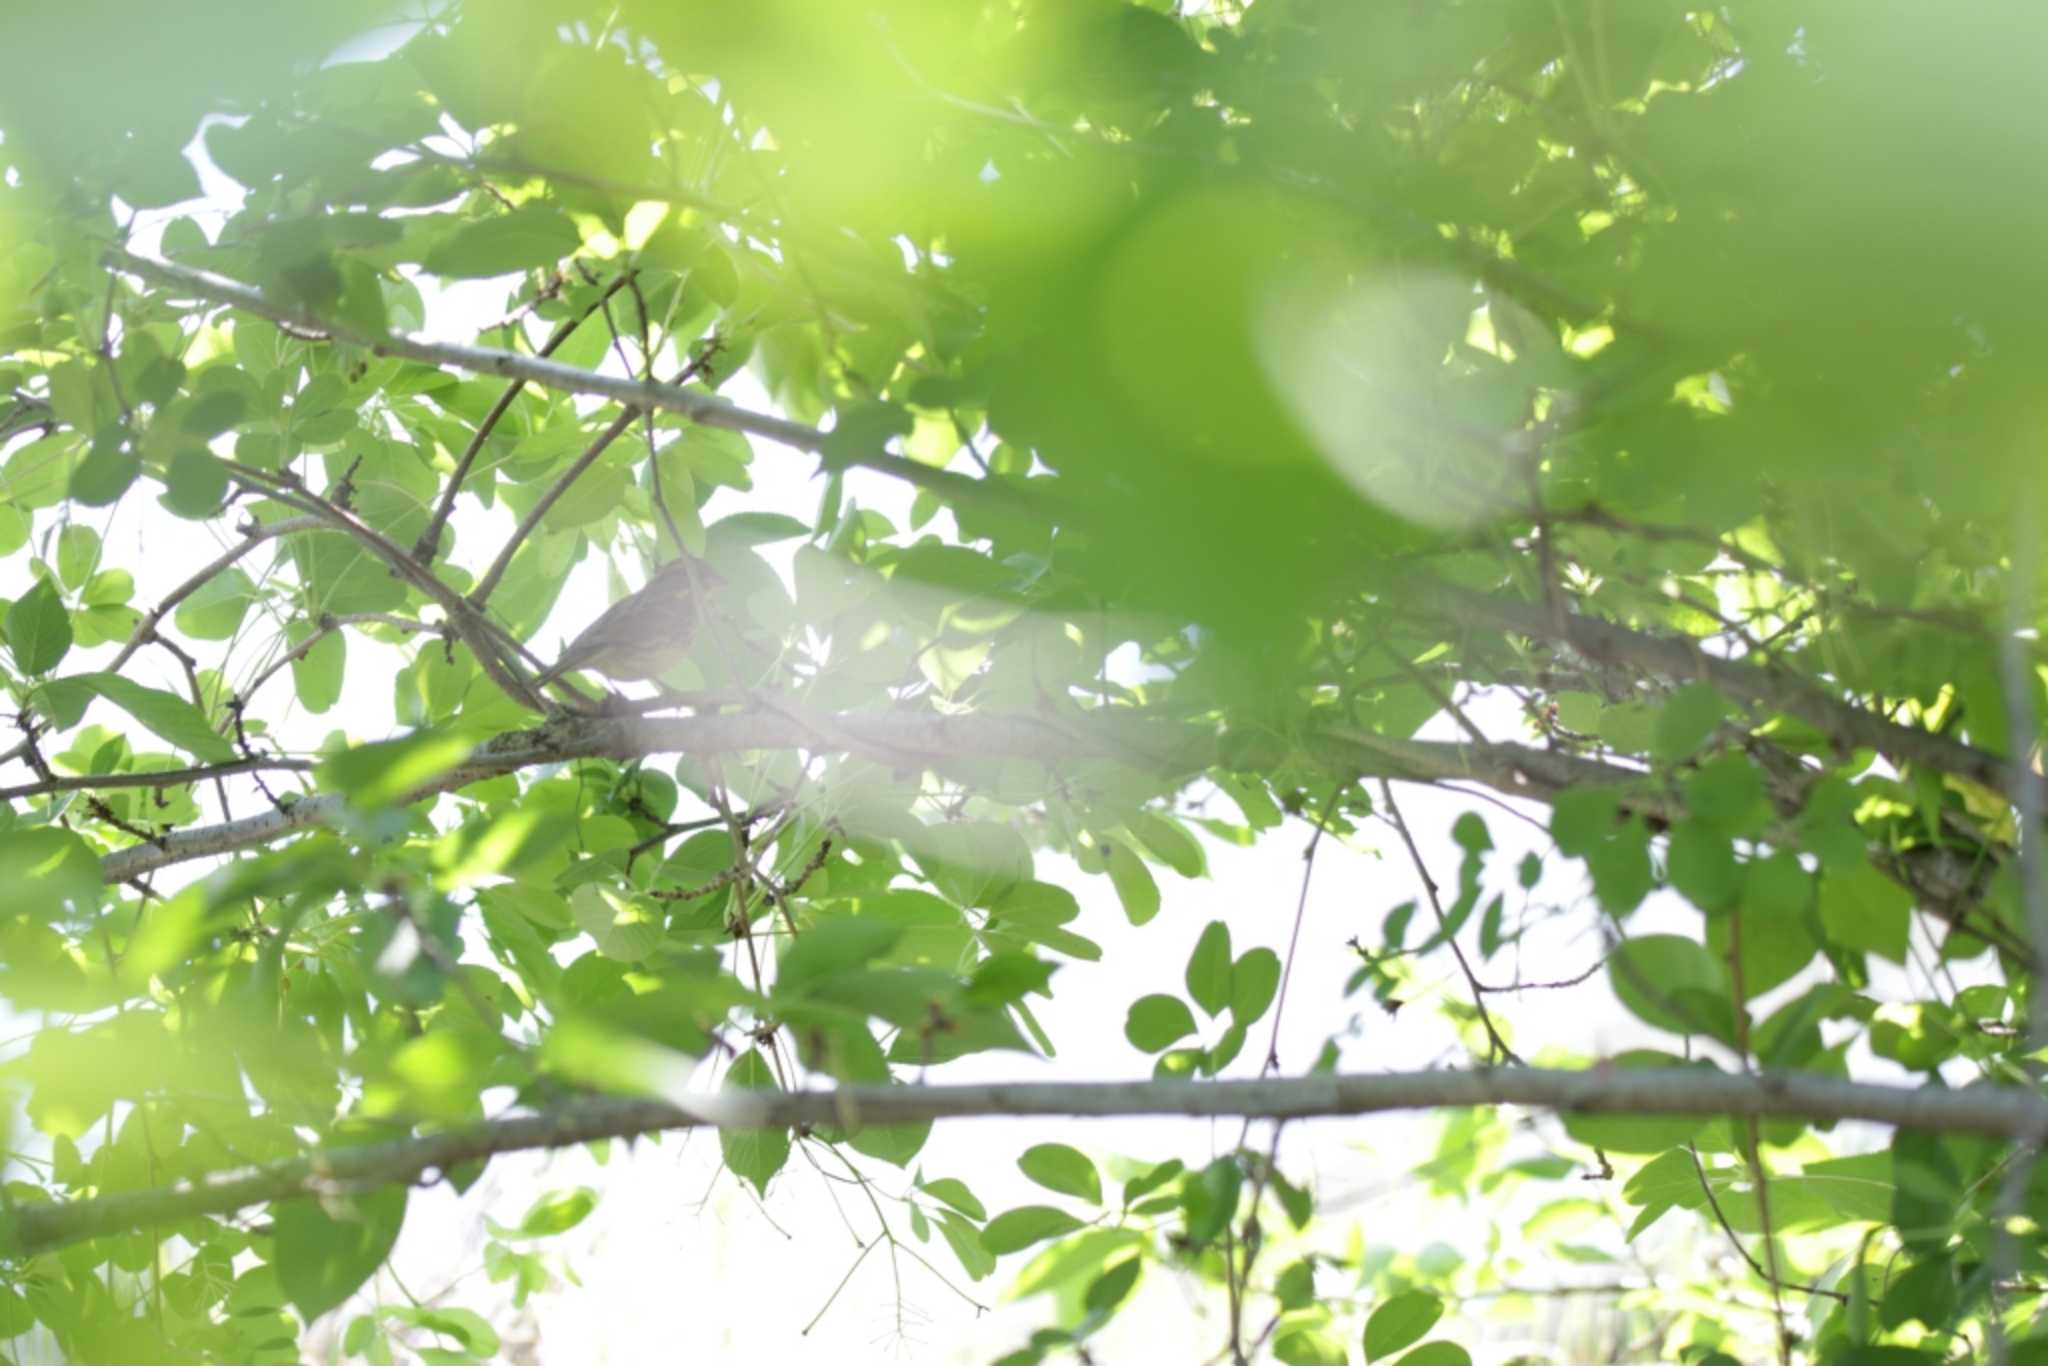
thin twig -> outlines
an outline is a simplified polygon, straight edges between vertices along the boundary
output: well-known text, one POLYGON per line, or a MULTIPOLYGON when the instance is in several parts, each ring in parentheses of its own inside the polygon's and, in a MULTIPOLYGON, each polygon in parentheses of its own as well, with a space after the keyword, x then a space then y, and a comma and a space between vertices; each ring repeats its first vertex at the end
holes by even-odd
MULTIPOLYGON (((427 526, 413 546, 414 557, 429 564, 438 553, 441 537, 457 497, 481 450, 498 424, 527 383, 524 379, 515 379, 503 392, 481 421, 458 459, 427 526)), ((607 302, 634 274, 626 270, 613 279, 596 300, 575 317, 562 321, 535 354, 543 359, 551 356, 587 319, 607 302)))
MULTIPOLYGON (((1772 1285, 1774 1292, 1780 1284, 1748 1250, 1728 1219, 1711 1184, 1696 1146, 1688 1142, 1687 1149, 1692 1158, 1701 1188, 1718 1223, 1741 1258, 1759 1278, 1772 1285)), ((1828 1298, 1847 1303, 1850 1297, 1845 1293, 1812 1285, 1795 1283, 1782 1286, 1797 1293, 1828 1298)), ((1782 1303, 1775 1310, 1781 1327, 1782 1342, 1782 1303)))
MULTIPOLYGON (((2041 844, 2048 831, 2044 810, 2043 780, 2033 766, 2040 749, 2033 699, 2036 676, 2026 641, 2034 624, 2033 608, 2038 576, 2037 530, 2031 515, 2023 510, 2017 515, 1999 658, 2010 748, 2007 793, 2016 813, 2019 877, 2032 969, 2028 1022, 2028 1051, 2035 1056, 2048 1045, 2048 895, 2048 865, 2042 858, 2041 844)), ((2036 1135, 2019 1144, 1993 1210, 1994 1241, 1989 1269, 1993 1283, 2008 1278, 2017 1267, 2020 1251, 2013 1225, 2024 1209, 2044 1136, 2036 1135)), ((1993 1366, 2003 1366, 2009 1354, 1996 1304, 1986 1314, 1987 1349, 1993 1366)), ((2039 479, 2030 477, 2017 506, 2025 510, 2035 506, 2039 479)))
POLYGON ((1342 793, 1355 779, 1346 777, 1335 785, 1319 814, 1314 831, 1302 855, 1304 866, 1297 898, 1297 904, 1280 982, 1276 996, 1267 1054, 1261 1068, 1261 1076, 1280 1068, 1277 1048, 1283 1014, 1298 946, 1316 855, 1327 828, 1336 803, 1342 793))
MULTIPOLYGON (((1743 1152, 1750 1168, 1756 1196, 1759 1226, 1764 1248, 1768 1283, 1776 1316, 1776 1340, 1781 1366, 1791 1366, 1790 1341, 1784 1310, 1781 1273, 1771 1215, 1768 1174, 1762 1158, 1759 1123, 1754 1115, 1742 1118, 1738 1130, 1744 1135, 1743 1152)), ((1753 1071, 1745 977, 1743 965, 1743 912, 1738 905, 1729 914, 1730 936, 1728 952, 1734 1043, 1744 1071, 1753 1071)))
POLYGON ((545 713, 546 704, 508 662, 509 657, 526 653, 525 648, 400 547, 360 520, 356 515, 311 492, 297 477, 240 466, 231 469, 229 478, 255 486, 278 501, 316 515, 333 529, 348 533, 396 572, 436 601, 486 673, 513 698, 545 713))
POLYGON ((1484 1000, 1485 993, 1454 935, 1443 907, 1438 887, 1428 869, 1394 798, 1389 780, 1381 779, 1380 786, 1389 821, 1397 832, 1417 873, 1444 937, 1470 989, 1473 1002, 1489 1041, 1489 1060, 1498 1059, 1517 1064, 1523 1062, 1500 1033, 1484 1000))
POLYGON ((212 765, 145 773, 127 773, 54 777, 33 783, 0 789, 0 802, 64 792, 142 788, 163 788, 216 780, 260 771, 309 772, 316 768, 315 761, 289 758, 264 759, 259 758, 212 765))
POLYGON ((326 637, 343 627, 351 625, 378 624, 409 633, 426 634, 445 634, 449 628, 383 612, 364 612, 345 614, 323 614, 312 632, 262 669, 241 691, 240 696, 244 703, 272 677, 294 662, 304 658, 326 637))

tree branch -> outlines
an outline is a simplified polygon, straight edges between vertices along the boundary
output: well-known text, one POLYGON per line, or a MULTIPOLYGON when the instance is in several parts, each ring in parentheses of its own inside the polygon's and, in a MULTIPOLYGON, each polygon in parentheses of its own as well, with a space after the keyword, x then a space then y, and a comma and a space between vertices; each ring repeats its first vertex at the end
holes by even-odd
POLYGON ((451 626, 469 647, 483 671, 511 697, 541 712, 548 709, 523 678, 508 666, 492 637, 500 637, 516 651, 521 647, 430 569, 343 507, 312 492, 298 479, 235 465, 229 472, 230 479, 253 486, 279 502, 313 514, 334 530, 345 532, 441 606, 451 626))
MULTIPOLYGON (((105 672, 117 672, 145 645, 156 639, 156 628, 173 609, 212 579, 232 566, 258 546, 278 537, 304 531, 334 530, 317 517, 305 516, 285 519, 269 524, 255 524, 244 528, 242 541, 225 551, 170 592, 143 616, 112 660, 103 667, 105 672)), ((28 751, 29 742, 25 741, 0 754, 0 765, 24 757, 28 751)))
MULTIPOLYGON (((527 381, 515 379, 503 392, 481 421, 459 457, 427 526, 416 540, 412 553, 417 559, 430 563, 438 553, 441 537, 459 492, 483 446, 525 386, 527 381)), ((541 358, 549 358, 591 316, 601 308, 631 277, 631 271, 622 271, 592 303, 580 313, 561 322, 535 354, 541 358)))
POLYGON ((0 790, 0 801, 73 791, 137 788, 161 788, 215 780, 249 773, 274 771, 310 772, 317 766, 310 760, 287 758, 255 758, 219 764, 161 771, 57 777, 0 790))
POLYGON ((514 352, 354 329, 271 299, 254 287, 211 272, 164 263, 116 247, 107 253, 108 264, 154 282, 172 292, 229 305, 261 317, 320 330, 333 337, 380 353, 403 356, 432 365, 492 374, 561 391, 596 395, 624 405, 676 412, 705 425, 756 434, 811 453, 820 450, 827 434, 815 427, 745 409, 714 395, 639 379, 610 376, 539 357, 524 356, 514 352))
POLYGON ((423 622, 390 613, 364 612, 340 614, 322 614, 313 631, 264 667, 239 693, 245 703, 272 677, 296 661, 304 658, 326 637, 345 626, 373 624, 383 625, 402 632, 445 636, 452 628, 447 626, 423 622))
POLYGON ((1801 1073, 1729 1074, 1706 1068, 1629 1069, 1600 1066, 1585 1071, 1521 1068, 1208 1081, 1020 1083, 862 1087, 796 1092, 727 1090, 664 1101, 604 1098, 460 1128, 207 1175, 169 1187, 80 1201, 14 1206, 6 1217, 5 1253, 27 1257, 98 1236, 305 1195, 323 1195, 401 1183, 496 1154, 689 1128, 774 1129, 803 1126, 895 1125, 974 1117, 1235 1117, 1282 1120, 1352 1116, 1421 1109, 1513 1104, 1570 1113, 1859 1120, 1902 1128, 2021 1141, 2048 1137, 2048 1101, 2018 1089, 1974 1086, 1958 1090, 1860 1083, 1801 1073))
POLYGON ((570 487, 641 415, 641 409, 629 406, 621 411, 590 443, 586 448, 543 494, 520 522, 469 596, 469 601, 480 610, 507 570, 517 550, 532 534, 546 514, 566 493, 570 487))
MULTIPOLYGON (((986 760, 1023 760, 1054 765, 1087 759, 1121 761, 1167 778, 1189 778, 1218 762, 1221 738, 1210 728, 1113 711, 1058 720, 1022 715, 941 716, 922 713, 804 713, 781 707, 691 717, 561 716, 537 729, 504 733, 480 745, 463 763, 403 798, 410 802, 521 769, 585 758, 634 759, 673 752, 705 757, 763 750, 804 749, 853 755, 899 769, 945 769, 986 760)), ((1336 773, 1427 782, 1456 778, 1482 783, 1510 796, 1543 802, 1570 786, 1613 785, 1630 788, 1625 806, 1658 821, 1676 816, 1675 800, 1650 788, 1636 771, 1526 746, 1397 740, 1341 727, 1311 735, 1310 744, 1336 773)), ((282 811, 164 835, 149 844, 116 851, 101 860, 105 880, 115 883, 185 861, 265 844, 298 830, 332 825, 343 811, 337 798, 312 795, 282 811)))
POLYGON ((1641 632, 1583 614, 1567 614, 1561 627, 1535 606, 1439 585, 1406 585, 1403 593, 1467 621, 1480 621, 1530 637, 1565 643, 1597 664, 1628 665, 1673 679, 1705 681, 1735 699, 1780 711, 1817 727, 1845 750, 1864 746, 1904 761, 1966 778, 2001 793, 2009 787, 2008 765, 2004 757, 1933 732, 1895 723, 1832 694, 1813 679, 1781 669, 1757 666, 1710 655, 1692 641, 1641 632))
MULTIPOLYGON (((318 329, 329 337, 363 347, 379 355, 399 355, 434 365, 492 374, 561 391, 601 396, 627 406, 675 412, 705 425, 761 436, 805 452, 823 454, 830 433, 815 427, 745 409, 715 395, 647 379, 621 378, 514 352, 355 329, 271 299, 253 287, 211 272, 171 265, 113 247, 105 257, 110 266, 136 274, 173 292, 224 304, 285 324, 318 329)), ((990 498, 1011 492, 959 474, 924 465, 905 457, 878 451, 854 455, 834 454, 838 464, 862 466, 952 498, 990 498)))

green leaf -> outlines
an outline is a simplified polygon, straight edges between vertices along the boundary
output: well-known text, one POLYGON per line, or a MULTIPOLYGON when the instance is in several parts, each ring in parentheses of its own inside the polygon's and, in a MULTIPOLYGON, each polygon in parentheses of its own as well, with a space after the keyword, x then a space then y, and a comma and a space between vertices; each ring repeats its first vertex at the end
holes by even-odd
POLYGON ((981 1229, 949 1211, 941 1211, 937 1221, 941 1234, 971 1280, 982 1280, 994 1271, 996 1263, 995 1255, 982 1245, 981 1229))
POLYGON ((1346 1366, 1347 1354, 1342 1343, 1315 1328, 1288 1328, 1276 1335, 1273 1348, 1274 1357, 1285 1366, 1346 1366))
POLYGON ((1649 855, 1649 835, 1640 819, 1632 819, 1587 851, 1585 857, 1593 879, 1595 892, 1603 908, 1619 919, 1637 907, 1655 885, 1649 855))
POLYGON ((1466 1349, 1451 1342, 1439 1341, 1426 1344, 1399 1358, 1398 1366, 1472 1366, 1472 1360, 1466 1349))
POLYGON ((820 450, 821 459, 828 470, 838 470, 880 453, 891 438, 910 434, 915 424, 912 415, 900 406, 876 401, 858 401, 843 405, 820 450))
POLYGON ((1886 1329, 1896 1331, 1915 1319, 1934 1332, 1944 1330, 1958 1309, 1959 1291, 1956 1263, 1947 1255, 1936 1255, 1921 1261, 1895 1275, 1885 1291, 1880 1307, 1880 1321, 1886 1329))
POLYGON ((1142 1259, 1136 1255, 1129 1257, 1106 1270, 1090 1284, 1083 1297, 1083 1307, 1093 1315, 1107 1315, 1123 1302, 1135 1285, 1143 1265, 1142 1259))
POLYGON ((1721 831, 1695 820, 1681 821, 1671 832, 1667 855, 1667 873, 1673 887, 1704 912, 1716 915, 1732 906, 1742 890, 1742 870, 1736 860, 1731 839, 1721 831))
POLYGON ((154 734, 208 763, 233 762, 238 756, 232 744, 212 727, 203 713, 190 702, 167 691, 149 688, 117 674, 101 672, 68 676, 64 682, 74 686, 86 688, 123 709, 154 734))
POLYGON ((1367 1362, 1399 1352, 1422 1339, 1444 1314, 1445 1305, 1439 1296, 1421 1291, 1413 1291, 1394 1296, 1378 1305, 1371 1314, 1364 1329, 1363 1348, 1367 1362))
POLYGON ((1161 905, 1160 893, 1150 871, 1142 860, 1121 843, 1112 841, 1106 845, 1104 852, 1111 881, 1128 920, 1133 925, 1144 925, 1157 914, 1161 905))
MULTIPOLYGON (((212 641, 226 640, 235 634, 255 596, 255 585, 239 567, 231 567, 211 578, 176 608, 174 618, 178 631, 196 640, 212 641)), ((330 541, 335 538, 318 538, 330 541)))
MULTIPOLYGON (((71 434, 59 434, 41 438, 17 449, 7 456, 4 471, 0 471, 0 499, 20 510, 53 506, 62 500, 68 488, 82 442, 71 434)), ((52 377, 54 403, 56 380, 59 369, 52 377)))
POLYGON ((89 527, 75 523, 63 528, 59 536, 56 561, 59 578, 65 587, 74 591, 80 589, 97 567, 101 549, 100 536, 89 527))
POLYGON ((225 463, 201 446, 189 445, 180 449, 170 462, 165 473, 166 491, 160 500, 165 509, 182 518, 197 520, 213 517, 220 509, 229 485, 229 470, 225 463))
POLYGON ((84 840, 67 830, 45 827, 0 831, 0 922, 30 918, 47 919, 84 912, 98 905, 102 891, 98 856, 84 840))
POLYGON ((1125 1029, 1126 1038, 1143 1052, 1158 1053, 1178 1040, 1195 1032, 1196 1024, 1192 1013, 1186 1004, 1177 997, 1152 993, 1137 1000, 1129 1008, 1125 1029))
POLYGON ((1923 1257, 1941 1251, 1966 1200, 1961 1173, 1947 1142, 1940 1136, 1899 1129, 1894 1135, 1891 1146, 1894 1184, 1890 1219, 1907 1249, 1923 1257))
POLYGON ((1905 962, 1912 900, 1910 893, 1866 863, 1846 870, 1831 870, 1820 880, 1819 915, 1830 939, 1846 947, 1878 954, 1895 963, 1905 962))
POLYGON ((1198 878, 1206 875, 1206 860, 1200 842, 1176 821, 1149 811, 1138 811, 1126 819, 1125 827, 1151 855, 1185 877, 1198 878))
POLYGON ((1050 1190, 1100 1204, 1102 1200, 1100 1177, 1094 1163, 1078 1150, 1063 1144, 1045 1143, 1028 1148, 1018 1159, 1018 1166, 1029 1179, 1050 1190))
POLYGON ((1314 1279, 1314 1262, 1305 1258, 1289 1264, 1275 1280, 1274 1296, 1280 1308, 1284 1311, 1304 1309, 1313 1304, 1315 1298, 1314 1279))
POLYGON ((0 503, 0 558, 10 556, 26 544, 31 528, 31 515, 20 507, 0 503))
POLYGON ((1247 1027, 1243 1022, 1234 1020, 1226 1029, 1214 1047, 1208 1050, 1203 1062, 1203 1070, 1206 1075, 1216 1076, 1233 1061, 1241 1051, 1248 1034, 1247 1027))
POLYGON ((1062 1210, 1048 1206, 1025 1206, 1007 1211, 988 1222, 981 1231, 981 1243, 989 1253, 999 1256, 1018 1251, 1035 1243, 1067 1233, 1082 1227, 1081 1221, 1062 1210))
MULTIPOLYGON (((323 633, 310 647, 291 661, 290 669, 296 694, 300 703, 310 713, 318 715, 332 708, 341 697, 347 656, 346 632, 337 630, 323 633)), ((301 619, 286 623, 286 640, 295 648, 319 629, 311 623, 301 619)))
POLYGON ((992 954, 976 966, 963 995, 964 1002, 978 1006, 1005 1005, 1021 1002, 1025 996, 1034 993, 1050 997, 1049 983, 1060 965, 1039 959, 1029 952, 1004 951, 992 954))
MULTIPOLYGON (((746 1130, 721 1128, 718 1135, 725 1165, 737 1176, 754 1185, 758 1193, 765 1195, 767 1183, 785 1166, 791 1151, 791 1141, 787 1129, 746 1130)), ((757 1049, 750 1049, 733 1062, 725 1077, 725 1089, 780 1090, 773 1071, 757 1049)))
POLYGON ((890 951, 904 934, 903 925, 878 917, 852 914, 834 916, 820 921, 782 952, 775 988, 778 995, 799 996, 827 978, 859 970, 890 951))
POLYGON ((1200 1245, 1220 1236, 1235 1214, 1243 1184, 1243 1170, 1232 1157, 1222 1157, 1213 1161, 1192 1179, 1183 1184, 1181 1195, 1185 1236, 1193 1243, 1200 1245))
POLYGON ((1032 878, 1032 853, 1023 836, 1010 826, 991 822, 958 821, 924 827, 907 843, 920 868, 944 897, 961 907, 993 907, 1012 889, 1032 878))
MULTIPOLYGON (((470 1310, 440 1305, 403 1305, 386 1308, 382 1311, 386 1317, 453 1339, 461 1345, 461 1352, 445 1354, 442 1359, 457 1362, 495 1357, 501 1346, 499 1335, 481 1316, 470 1310)), ((422 1353, 423 1360, 435 1360, 422 1353)))
POLYGON ((1230 1009, 1237 1025, 1248 1027, 1264 1015, 1274 999, 1281 975, 1282 965, 1278 955, 1271 949, 1260 947, 1249 950, 1237 959, 1232 971, 1230 1009))
POLYGON ((624 962, 641 962, 658 952, 664 939, 660 914, 647 904, 624 895, 615 888, 587 882, 574 888, 569 897, 570 916, 578 927, 591 936, 602 956, 624 962))
POLYGON ((530 202, 507 213, 468 224, 432 248, 421 263, 429 273, 449 278, 488 278, 554 264, 581 246, 581 236, 573 221, 559 209, 547 203, 530 202))
POLYGON ((397 1183, 338 1200, 332 1208, 320 1199, 301 1197, 280 1202, 272 1208, 276 1271, 280 1286, 307 1324, 347 1300, 383 1265, 397 1239, 406 1211, 408 1187, 397 1183))
POLYGON ((1703 744, 1729 713, 1725 698, 1710 686, 1694 683, 1680 689, 1659 711, 1656 719, 1652 752, 1655 757, 1666 762, 1675 762, 1688 757, 1703 744))
POLYGON ((1732 835, 1744 836, 1758 833, 1771 816, 1762 777, 1754 763, 1743 753, 1727 753, 1707 761, 1684 779, 1681 785, 1686 804, 1700 822, 1732 835))
POLYGON ((786 514, 762 511, 743 511, 721 518, 708 529, 718 534, 721 543, 751 546, 773 543, 801 537, 808 538, 813 534, 812 528, 801 520, 786 514))
POLYGON ((1468 853, 1477 855, 1494 847, 1484 818, 1474 811, 1465 811, 1458 816, 1453 824, 1452 835, 1455 842, 1468 853))
POLYGON ((1158 1163, 1143 1173, 1130 1179, 1124 1187, 1123 1202, 1128 1207, 1181 1174, 1184 1169, 1184 1163, 1176 1158, 1158 1163))
POLYGON ((597 1192, 589 1187, 580 1186, 566 1190, 551 1192, 538 1198, 527 1210, 513 1234, 519 1237, 537 1237, 557 1235, 581 1223, 596 1206, 597 1192))
POLYGON ((1696 941, 1679 935, 1642 935, 1627 940, 1609 956, 1608 981, 1622 1003, 1643 1022, 1677 1034, 1705 1033, 1725 1041, 1730 1037, 1727 970, 1696 941))
POLYGON ((978 1221, 986 1220, 986 1210, 982 1203, 963 1182, 953 1178, 937 1178, 918 1183, 920 1187, 934 1198, 946 1204, 971 1219, 978 1221))
POLYGON ((9 607, 5 620, 5 631, 17 670, 25 675, 34 676, 48 673, 58 665, 71 648, 73 641, 71 622, 53 581, 45 578, 40 580, 9 607))
POLYGON ((330 756, 319 766, 318 777, 323 788, 341 794, 354 806, 366 810, 387 805, 437 779, 460 764, 470 754, 471 743, 459 734, 425 729, 403 738, 358 746, 330 756))
POLYGON ((1185 978, 1190 998, 1212 1018, 1221 1013, 1230 1002, 1232 987, 1232 963, 1229 927, 1221 920, 1210 922, 1201 934, 1187 964, 1185 978))

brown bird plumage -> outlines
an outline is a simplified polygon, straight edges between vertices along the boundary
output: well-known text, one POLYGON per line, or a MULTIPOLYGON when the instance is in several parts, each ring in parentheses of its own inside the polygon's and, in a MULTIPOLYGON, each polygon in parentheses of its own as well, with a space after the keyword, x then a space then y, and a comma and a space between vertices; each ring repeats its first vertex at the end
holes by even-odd
POLYGON ((569 672, 587 669, 619 682, 653 679, 673 668, 686 654, 701 616, 700 594, 724 580, 703 563, 677 559, 661 566, 644 587, 611 605, 566 647, 557 661, 535 679, 535 687, 542 687, 569 672))

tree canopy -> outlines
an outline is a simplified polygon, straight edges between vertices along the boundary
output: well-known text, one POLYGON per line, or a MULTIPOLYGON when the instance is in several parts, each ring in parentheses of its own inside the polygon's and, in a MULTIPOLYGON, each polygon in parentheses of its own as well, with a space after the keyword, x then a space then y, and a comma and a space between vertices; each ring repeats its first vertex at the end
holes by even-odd
MULTIPOLYGON (((730 1172, 766 1192, 800 1146, 909 1192, 877 1210, 888 1241, 962 1283, 1024 1274, 1046 1313, 1005 1362, 1080 1360, 1147 1274, 1189 1275, 1229 1307, 1219 1360, 1497 1361, 1486 1326, 1535 1313, 1494 1268, 1353 1239, 1267 1132, 1297 1118, 1441 1108, 1445 1139, 1413 1178, 1475 1219, 1519 1189, 1637 1236, 1668 1217, 1738 1250, 1614 1292, 1624 1361, 2048 1361, 2045 1138, 2040 624, 2048 214, 2039 8, 1793 3, 987 0, 978 4, 505 0, 413 6, 83 3, 11 16, 0 60, 0 623, 13 720, 0 811, 0 1001, 21 1021, 0 1228, 0 1335, 81 1361, 295 1361, 314 1322, 342 1309, 345 1353, 372 1361, 490 1359, 498 1337, 473 1311, 363 1300, 422 1180, 472 1183, 496 1153, 714 1125, 730 1172), (1350 945, 1301 945, 1295 888, 1274 890, 1267 948, 1203 930, 1178 993, 1122 1003, 1152 1081, 1061 1081, 1061 964, 1099 959, 1100 916, 1164 923, 1215 843, 1377 844, 1421 893, 1369 909, 1350 945), (656 695, 534 689, 569 575, 602 564, 614 597, 680 555, 716 571, 694 648, 656 695), (1242 1115, 1243 1138, 1209 1164, 1040 1143, 1012 1158, 1046 1198, 1003 1211, 917 1160, 931 1125, 981 1113, 1242 1115), (1391 1016, 1425 984, 1466 1045, 1456 1066, 1378 1076, 1340 1040, 1295 1057, 1270 1042, 1298 952, 1354 956, 1350 992, 1391 1016), (1622 1006, 1666 1045, 1607 1057, 1498 1019, 1504 998, 1535 989, 1622 1006), (1600 927, 1599 970, 1572 981, 1516 951, 1570 915, 1600 927), (1450 852, 1422 848, 1399 803, 1418 784, 1462 802, 1450 852), (766 467, 816 472, 811 516, 749 503, 766 467), (1546 853, 1500 859, 1492 829, 1534 812, 1546 853), (1020 1085, 949 1084, 949 1063, 995 1053, 1020 1085), (332 727, 367 695, 392 699, 393 734, 332 727), (211 547, 188 576, 166 546, 211 547)), ((486 1250, 508 1299, 545 1279, 531 1241, 604 1213, 567 1192, 486 1250)))

